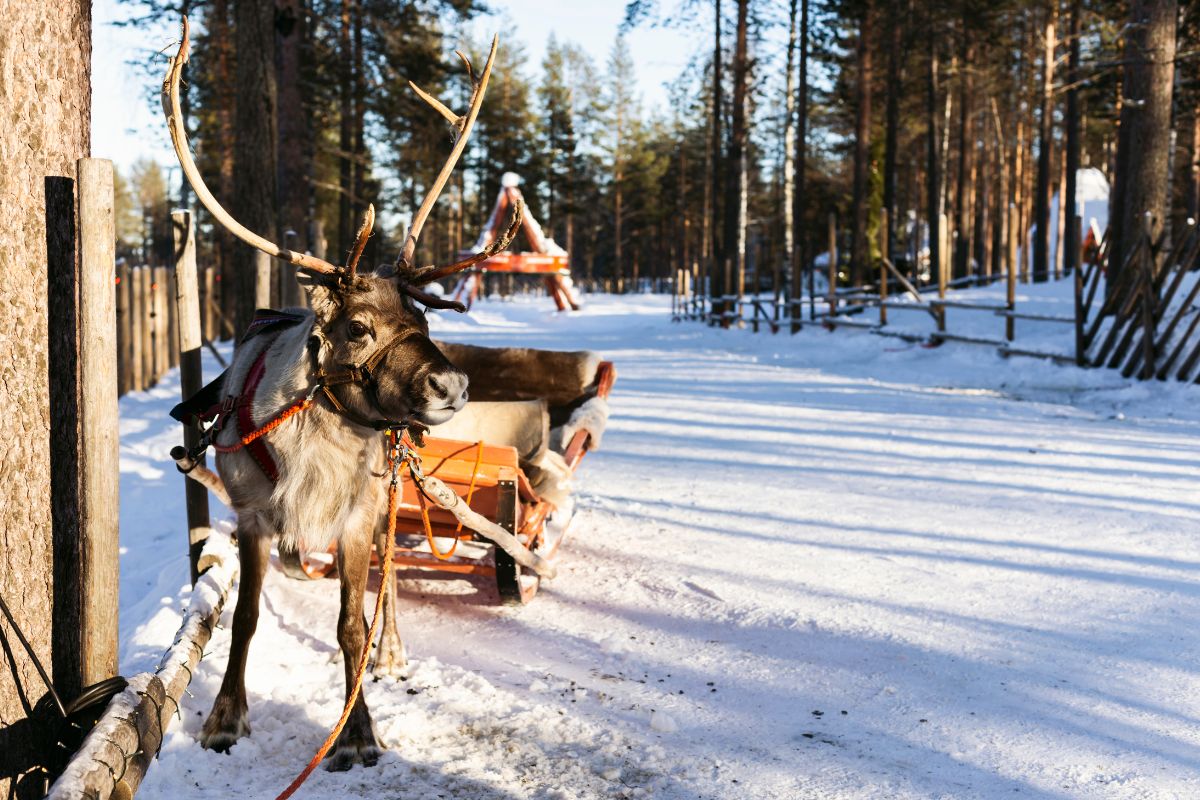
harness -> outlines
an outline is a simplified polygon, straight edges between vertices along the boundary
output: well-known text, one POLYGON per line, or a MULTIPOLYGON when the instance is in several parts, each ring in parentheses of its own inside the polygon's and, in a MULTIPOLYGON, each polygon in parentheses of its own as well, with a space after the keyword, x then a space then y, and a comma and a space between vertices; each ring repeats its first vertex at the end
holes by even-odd
MULTIPOLYGON (((195 460, 210 447, 224 454, 245 448, 272 484, 279 481, 279 469, 264 440, 265 436, 292 416, 311 408, 319 391, 326 398, 335 412, 356 424, 379 431, 396 431, 413 427, 419 438, 421 425, 413 421, 397 421, 384 418, 370 419, 349 408, 334 394, 333 387, 347 385, 361 385, 369 403, 379 410, 378 387, 373 371, 390 351, 418 331, 411 329, 402 332, 380 348, 363 364, 332 372, 321 370, 318 363, 318 342, 314 337, 309 343, 314 383, 306 396, 284 409, 261 427, 256 427, 253 417, 255 395, 265 374, 267 353, 271 343, 265 345, 250 367, 240 394, 222 397, 228 370, 187 400, 174 407, 170 413, 173 418, 186 424, 211 423, 203 432, 199 442, 188 454, 195 460), (236 419, 238 439, 233 445, 216 445, 214 439, 231 419, 236 419)), ((308 319, 306 315, 259 309, 239 344, 262 335, 277 334, 308 319)))

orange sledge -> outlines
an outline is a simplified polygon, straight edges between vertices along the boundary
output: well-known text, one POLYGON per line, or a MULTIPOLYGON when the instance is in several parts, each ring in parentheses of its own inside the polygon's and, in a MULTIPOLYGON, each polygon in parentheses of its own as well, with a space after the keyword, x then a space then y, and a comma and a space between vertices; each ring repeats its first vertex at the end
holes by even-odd
MULTIPOLYGON (((419 449, 424 474, 435 476, 468 502, 470 508, 517 536, 522 543, 545 559, 554 556, 566 535, 574 502, 562 490, 589 450, 598 443, 607 415, 607 399, 617 376, 613 364, 590 353, 555 353, 547 351, 520 351, 442 344, 453 361, 457 355, 448 348, 481 354, 513 352, 554 357, 579 371, 593 369, 591 380, 573 401, 564 403, 563 380, 541 398, 523 377, 521 387, 488 385, 488 376, 472 374, 471 364, 495 363, 501 359, 466 358, 473 399, 459 415, 463 418, 433 429, 419 449), (547 478, 547 465, 554 465, 555 479, 547 478), (452 436, 440 435, 444 427, 452 436)), ((527 604, 539 589, 540 577, 516 563, 506 552, 458 523, 452 515, 421 497, 411 480, 404 480, 393 559, 402 578, 404 570, 431 570, 493 578, 501 603, 527 604)), ((336 562, 334 553, 297 554, 279 553, 283 571, 294 578, 313 579, 333 574, 336 562)))
POLYGON ((473 250, 460 251, 459 258, 465 258, 481 252, 499 236, 512 207, 519 201, 525 208, 521 228, 532 251, 520 252, 502 251, 481 262, 462 276, 452 299, 463 302, 469 309, 480 292, 482 275, 489 272, 542 275, 547 291, 554 300, 559 311, 579 310, 580 305, 572 290, 567 252, 545 234, 529 209, 519 188, 520 177, 509 171, 501 177, 501 189, 491 215, 473 250))

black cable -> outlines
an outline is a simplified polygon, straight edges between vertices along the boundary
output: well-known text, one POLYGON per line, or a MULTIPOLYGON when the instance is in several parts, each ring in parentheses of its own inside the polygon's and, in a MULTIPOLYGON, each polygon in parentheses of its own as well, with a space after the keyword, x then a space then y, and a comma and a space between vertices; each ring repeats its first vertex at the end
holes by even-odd
POLYGON ((48 690, 61 716, 65 718, 69 714, 52 684, 47 672, 20 628, 17 624, 2 595, 0 595, 0 608, 17 637, 33 662, 36 669, 48 690))

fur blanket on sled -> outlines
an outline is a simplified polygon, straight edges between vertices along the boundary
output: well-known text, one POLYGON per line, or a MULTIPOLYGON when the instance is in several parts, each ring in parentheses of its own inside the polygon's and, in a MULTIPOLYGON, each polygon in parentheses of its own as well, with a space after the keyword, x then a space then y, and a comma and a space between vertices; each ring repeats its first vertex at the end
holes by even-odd
POLYGON ((482 439, 492 444, 515 446, 520 464, 536 492, 560 508, 570 494, 570 472, 561 454, 577 429, 590 432, 593 447, 599 446, 609 411, 605 399, 595 396, 595 379, 601 356, 589 351, 551 351, 526 348, 493 348, 437 341, 437 345, 450 360, 469 376, 470 403, 446 424, 431 429, 432 435, 465 440, 482 439))

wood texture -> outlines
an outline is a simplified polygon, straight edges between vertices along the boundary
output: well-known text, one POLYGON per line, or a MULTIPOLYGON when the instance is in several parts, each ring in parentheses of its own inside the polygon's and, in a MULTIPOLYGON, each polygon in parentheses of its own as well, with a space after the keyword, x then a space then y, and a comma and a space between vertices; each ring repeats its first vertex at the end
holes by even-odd
POLYGON ((115 282, 115 303, 117 327, 118 391, 121 396, 131 389, 131 318, 129 302, 130 267, 123 262, 117 266, 115 282))
POLYGON ((146 322, 144 289, 142 279, 143 268, 130 268, 129 275, 130 342, 129 360, 130 364, 130 391, 140 391, 146 387, 145 362, 145 332, 146 322))
MULTIPOLYGON (((0 0, 0 191, 0 271, 5 277, 4 302, 0 303, 0 334, 5 351, 0 363, 0 399, 6 408, 0 422, 0 586, 18 623, 48 668, 52 667, 52 616, 54 601, 54 541, 51 528, 50 467, 51 425, 48 374, 47 278, 51 229, 62 227, 47 217, 47 178, 74 178, 76 160, 90 151, 90 3, 74 0, 47 5, 16 0, 0 0)), ((32 665, 5 625, 0 625, 0 640, 13 644, 0 654, 0 796, 33 797, 42 794, 43 778, 32 771, 47 754, 38 751, 25 710, 46 692, 32 665)))
MULTIPOLYGON (((276 199, 277 157, 274 3, 260 0, 234 0, 235 90, 234 158, 232 211, 233 217, 253 231, 268 238, 276 238, 276 199)), ((257 276, 255 250, 238 243, 233 251, 235 286, 222 287, 237 292, 237 316, 232 320, 238 333, 246 328, 253 316, 257 276)))
POLYGON ((82 605, 80 619, 81 683, 85 687, 118 674, 119 494, 118 380, 116 370, 116 323, 114 295, 116 234, 114 216, 113 168, 109 160, 88 158, 78 162, 80 260, 79 289, 80 434, 78 439, 80 471, 76 501, 79 514, 77 526, 81 560, 79 579, 82 605))
MULTIPOLYGON (((172 217, 175 284, 174 306, 179 325, 179 355, 181 386, 181 399, 186 400, 204 386, 201 353, 203 342, 194 232, 191 213, 187 211, 174 211, 172 217)), ((207 491, 201 484, 183 477, 188 521, 188 549, 192 584, 199 577, 199 557, 204 544, 211 532, 207 491)), ((184 445, 190 450, 198 445, 201 434, 199 425, 184 425, 184 445)), ((202 466, 206 466, 206 459, 202 454, 197 461, 202 466)))
POLYGON ((112 699, 100 720, 46 796, 53 800, 91 800, 98 797, 131 798, 136 792, 159 748, 164 734, 177 712, 180 700, 211 636, 237 571, 237 556, 233 545, 227 542, 221 547, 209 547, 205 553, 205 572, 195 589, 189 609, 170 649, 165 652, 155 672, 135 675, 125 690, 112 699), (110 765, 118 765, 115 773, 110 765))

